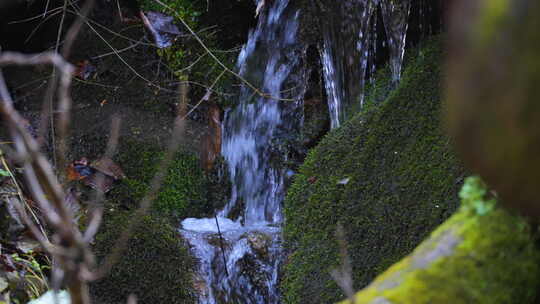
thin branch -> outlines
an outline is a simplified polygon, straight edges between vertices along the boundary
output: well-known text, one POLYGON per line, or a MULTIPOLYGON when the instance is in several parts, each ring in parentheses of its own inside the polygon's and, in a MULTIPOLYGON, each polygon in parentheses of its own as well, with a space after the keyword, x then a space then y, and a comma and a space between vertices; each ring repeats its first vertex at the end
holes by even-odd
MULTIPOLYGON (((25 200, 21 187, 16 179, 14 174, 8 165, 3 155, 2 149, 0 151, 0 159, 3 166, 9 174, 11 179, 17 190, 17 193, 21 204, 23 204, 25 208, 21 208, 23 210, 18 210, 18 214, 25 213, 24 209, 28 210, 32 216, 32 217, 38 228, 35 229, 37 232, 39 227, 39 232, 41 233, 42 237, 41 237, 45 242, 49 242, 43 226, 35 213, 25 200)), ((37 238, 39 234, 33 233, 37 238)))
POLYGON ((203 103, 201 102, 208 101, 209 98, 212 91, 211 89, 216 85, 219 80, 226 72, 224 69, 214 81, 211 86, 207 89, 207 93, 199 100, 199 102, 182 118, 185 119, 203 103))
POLYGON ((122 49, 95 56, 91 57, 93 60, 105 57, 112 55, 118 54, 129 50, 134 48, 142 44, 142 41, 140 40, 135 43, 129 46, 122 49))
POLYGON ((18 24, 28 22, 45 17, 46 16, 53 13, 59 13, 62 9, 62 7, 58 7, 47 11, 47 13, 42 13, 38 15, 30 17, 23 19, 12 21, 8 22, 9 25, 16 24, 18 24))
MULTIPOLYGON (((86 0, 84 6, 80 11, 77 18, 68 31, 65 38, 66 42, 62 49, 62 54, 64 58, 68 59, 74 42, 81 29, 82 25, 86 22, 87 17, 94 5, 94 0, 86 0)), ((69 1, 71 6, 74 6, 74 2, 68 0, 65 1, 69 1)), ((65 8, 67 11, 67 2, 65 8)))

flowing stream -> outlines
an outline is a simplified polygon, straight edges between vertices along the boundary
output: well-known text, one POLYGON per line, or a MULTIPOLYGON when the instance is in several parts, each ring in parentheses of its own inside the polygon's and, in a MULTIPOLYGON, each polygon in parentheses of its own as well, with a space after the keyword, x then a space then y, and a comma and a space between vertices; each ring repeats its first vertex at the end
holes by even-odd
POLYGON ((386 38, 390 56, 389 60, 392 73, 392 79, 395 86, 399 82, 405 49, 405 45, 411 1, 407 0, 396 1, 392 0, 347 0, 338 5, 333 6, 320 13, 324 16, 322 21, 323 39, 320 51, 331 123, 331 128, 338 128, 346 118, 346 110, 352 106, 362 107, 364 100, 364 92, 366 80, 374 73, 377 50, 377 8, 380 8, 386 31, 386 38))
POLYGON ((222 153, 229 166, 232 185, 231 199, 215 218, 187 219, 182 222, 181 232, 191 245, 200 263, 200 276, 196 283, 200 296, 199 303, 279 303, 278 274, 281 261, 281 240, 282 204, 285 193, 284 184, 286 177, 287 139, 296 132, 302 122, 302 101, 305 90, 307 73, 303 61, 306 48, 297 41, 299 10, 290 5, 288 0, 267 1, 260 13, 257 27, 250 32, 248 41, 239 55, 237 66, 241 76, 264 93, 264 98, 248 85, 242 87, 237 105, 226 113, 222 153))

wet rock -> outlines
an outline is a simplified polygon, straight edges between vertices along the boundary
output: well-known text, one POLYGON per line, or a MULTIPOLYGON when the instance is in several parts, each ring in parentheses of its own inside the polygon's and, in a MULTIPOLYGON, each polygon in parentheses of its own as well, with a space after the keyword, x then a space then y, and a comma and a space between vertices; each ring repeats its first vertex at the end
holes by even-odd
POLYGON ((215 247, 219 250, 221 250, 221 248, 226 249, 230 249, 231 247, 231 243, 226 240, 228 239, 222 238, 217 234, 209 234, 206 239, 208 243, 209 244, 215 247))
POLYGON ((230 211, 228 217, 235 221, 239 219, 242 224, 244 224, 245 219, 244 218, 245 202, 242 198, 238 198, 236 203, 235 203, 233 208, 230 211))
POLYGON ((272 242, 272 238, 266 234, 265 234, 261 232, 252 232, 247 235, 247 239, 250 246, 260 257, 265 258, 268 256, 268 249, 272 242))
POLYGON ((303 146, 307 149, 306 150, 314 147, 330 129, 330 123, 328 107, 320 98, 311 98, 304 101, 304 123, 302 127, 303 146))
POLYGON ((198 295, 199 295, 203 298, 207 298, 208 296, 208 287, 205 280, 204 279, 200 274, 196 273, 193 276, 193 287, 198 295))
POLYGON ((264 298, 268 298, 268 291, 266 287, 266 284, 269 280, 267 273, 264 270, 264 266, 254 255, 247 254, 238 261, 238 266, 241 270, 241 272, 246 279, 250 282, 253 289, 262 294, 264 298))

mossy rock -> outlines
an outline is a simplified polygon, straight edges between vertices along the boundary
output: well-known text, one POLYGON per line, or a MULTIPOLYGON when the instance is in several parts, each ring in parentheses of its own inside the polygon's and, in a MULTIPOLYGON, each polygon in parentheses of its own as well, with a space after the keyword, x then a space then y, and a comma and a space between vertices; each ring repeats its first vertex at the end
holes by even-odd
MULTIPOLYGON (((484 303, 488 304, 509 303, 535 303, 540 271, 540 252, 536 244, 537 234, 523 218, 513 215, 496 205, 496 201, 488 196, 488 192, 478 177, 468 179, 461 193, 463 204, 460 210, 442 225, 410 255, 391 267, 366 288, 356 295, 354 303, 359 304, 379 303, 392 304, 484 303)), ((351 302, 346 300, 343 304, 351 302)))
POLYGON ((441 50, 438 42, 431 42, 419 51, 417 57, 405 69, 400 85, 384 102, 366 109, 340 128, 330 133, 308 156, 288 193, 285 203, 286 222, 284 228, 285 246, 289 255, 284 266, 284 276, 281 284, 283 299, 285 303, 328 303, 339 300, 344 294, 330 276, 329 270, 340 264, 338 243, 335 236, 337 224, 341 223, 344 227, 349 254, 353 265, 354 288, 358 289, 368 284, 376 275, 401 258, 408 254, 436 227, 453 213, 459 204, 458 191, 462 181, 463 171, 440 127, 441 98, 440 73, 441 50))
MULTIPOLYGON (((192 280, 194 272, 195 263, 188 250, 186 245, 175 228, 170 225, 166 219, 161 219, 152 215, 145 215, 138 226, 134 230, 130 239, 120 258, 105 278, 91 285, 91 292, 97 303, 126 303, 127 296, 134 293, 138 299, 138 303, 195 303, 192 280)), ((114 247, 121 233, 133 218, 130 212, 121 212, 109 219, 105 218, 105 222, 96 238, 96 244, 94 251, 99 259, 103 262, 104 258, 114 247)))
MULTIPOLYGON (((153 210, 172 215, 176 218, 195 217, 200 217, 210 214, 214 206, 208 201, 207 192, 208 181, 200 165, 199 159, 195 154, 185 151, 178 151, 168 169, 163 183, 152 205, 153 210)), ((166 153, 161 149, 151 145, 130 140, 121 145, 118 161, 125 170, 127 178, 113 190, 110 196, 113 201, 130 209, 135 207, 149 190, 151 180, 158 171, 159 165, 166 153)))

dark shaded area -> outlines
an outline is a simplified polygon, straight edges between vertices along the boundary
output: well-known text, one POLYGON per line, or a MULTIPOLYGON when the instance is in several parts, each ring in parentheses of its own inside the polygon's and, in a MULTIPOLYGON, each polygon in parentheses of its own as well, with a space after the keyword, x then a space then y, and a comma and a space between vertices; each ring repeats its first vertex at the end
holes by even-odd
POLYGON ((233 48, 245 43, 250 29, 255 27, 257 21, 254 14, 255 10, 255 5, 253 0, 234 0, 225 1, 221 0, 219 1, 208 1, 207 8, 201 17, 201 24, 216 26, 215 30, 218 30, 217 39, 223 49, 228 49, 233 48))
MULTIPOLYGON (((62 14, 57 8, 63 5, 63 0, 50 0, 48 7, 46 1, 31 1, 3 0, 0 6, 0 45, 3 50, 13 50, 27 53, 38 52, 54 47, 56 40, 57 32, 62 14)), ((68 15, 65 21, 65 27, 69 26, 73 18, 68 15)))
POLYGON ((538 192, 540 177, 540 134, 539 129, 540 107, 539 99, 540 61, 540 2, 519 0, 506 3, 500 8, 487 2, 454 1, 456 5, 450 32, 447 85, 448 112, 447 119, 449 129, 456 142, 456 146, 468 167, 481 175, 492 188, 500 195, 502 204, 538 221, 540 217, 540 206, 538 202, 538 192))

